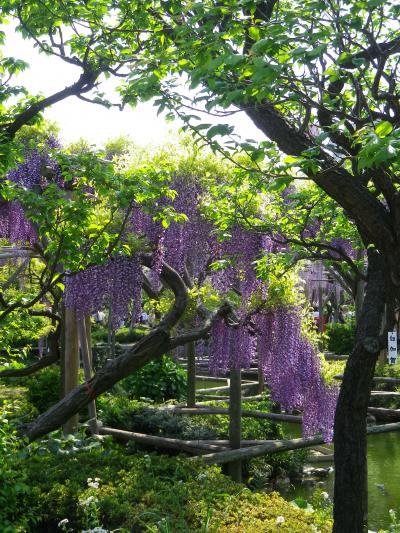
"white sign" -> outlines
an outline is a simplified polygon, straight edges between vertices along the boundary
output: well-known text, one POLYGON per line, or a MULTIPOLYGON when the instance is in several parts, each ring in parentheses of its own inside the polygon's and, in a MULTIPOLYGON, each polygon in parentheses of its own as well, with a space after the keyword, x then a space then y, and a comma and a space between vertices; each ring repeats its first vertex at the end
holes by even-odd
POLYGON ((397 332, 395 331, 390 332, 389 330, 388 335, 388 363, 391 364, 396 364, 398 360, 397 345, 397 332))

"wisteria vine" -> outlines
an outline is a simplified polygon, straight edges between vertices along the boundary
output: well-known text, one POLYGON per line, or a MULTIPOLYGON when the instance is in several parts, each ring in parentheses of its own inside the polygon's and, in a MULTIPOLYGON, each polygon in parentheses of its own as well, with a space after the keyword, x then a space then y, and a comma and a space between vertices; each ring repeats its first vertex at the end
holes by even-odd
POLYGON ((332 440, 334 416, 338 393, 338 387, 325 383, 321 373, 320 361, 311 344, 302 334, 300 313, 297 308, 282 307, 274 310, 263 310, 252 317, 255 328, 245 321, 232 327, 222 318, 217 319, 213 325, 211 333, 210 358, 210 369, 213 374, 224 373, 230 368, 248 368, 255 359, 257 354, 271 393, 271 399, 279 403, 287 411, 299 410, 303 411, 303 433, 306 438, 321 432, 327 442, 332 440))
MULTIPOLYGON (((26 189, 34 189, 41 193, 50 183, 56 183, 61 189, 64 185, 59 166, 50 156, 49 150, 59 147, 57 139, 51 137, 47 140, 45 148, 41 151, 35 149, 27 151, 23 162, 19 163, 16 167, 8 172, 6 179, 26 189), (45 177, 45 174, 51 175, 51 179, 45 177)), ((37 232, 32 224, 27 218, 23 208, 19 202, 0 200, 0 237, 8 240, 13 243, 28 243, 32 245, 36 242, 38 237, 37 232)))
POLYGON ((111 310, 112 322, 112 328, 116 329, 128 318, 130 305, 132 301, 132 312, 131 319, 134 324, 139 320, 142 305, 141 295, 143 280, 142 266, 138 255, 131 256, 121 256, 114 258, 105 264, 90 267, 75 274, 66 277, 64 297, 65 306, 76 310, 78 317, 99 311, 106 307, 111 310))

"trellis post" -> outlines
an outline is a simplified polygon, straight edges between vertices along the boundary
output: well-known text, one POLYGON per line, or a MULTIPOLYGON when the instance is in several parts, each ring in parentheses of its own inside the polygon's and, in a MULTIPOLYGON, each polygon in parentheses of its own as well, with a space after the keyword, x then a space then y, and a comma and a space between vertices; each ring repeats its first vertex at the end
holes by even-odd
MULTIPOLYGON (((229 409, 229 440, 231 449, 239 449, 241 446, 241 414, 242 409, 241 400, 241 372, 240 368, 231 368, 230 372, 229 409)), ((242 461, 240 460, 230 462, 228 468, 230 477, 237 482, 241 482, 242 478, 242 461)))
MULTIPOLYGON (((77 326, 76 313, 74 309, 66 308, 65 313, 64 343, 63 366, 61 376, 63 376, 63 391, 64 397, 66 396, 79 385, 79 342, 77 326)), ((73 433, 76 429, 78 425, 79 415, 75 414, 64 424, 63 429, 64 434, 67 435, 73 433)))

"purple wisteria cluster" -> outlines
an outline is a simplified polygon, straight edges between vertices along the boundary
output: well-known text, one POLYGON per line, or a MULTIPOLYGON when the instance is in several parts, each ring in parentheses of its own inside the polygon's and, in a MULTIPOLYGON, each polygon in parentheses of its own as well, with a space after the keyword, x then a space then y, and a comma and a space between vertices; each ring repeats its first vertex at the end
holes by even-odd
MULTIPOLYGON (((346 255, 350 258, 354 260, 356 257, 357 253, 353 246, 351 241, 347 239, 337 238, 338 239, 333 239, 330 243, 330 245, 336 248, 341 252, 346 255)), ((340 257, 340 254, 335 252, 331 252, 334 257, 340 257)))
POLYGON ((37 233, 33 225, 27 219, 20 203, 16 202, 4 202, 0 207, 0 238, 6 239, 12 243, 25 243, 34 244, 37 240, 37 233))
POLYGON ((186 215, 187 219, 184 223, 172 221, 167 228, 163 227, 160 221, 148 214, 138 205, 133 207, 131 221, 131 228, 136 234, 144 235, 153 247, 153 257, 152 268, 159 273, 164 260, 182 275, 187 268, 192 276, 198 277, 206 268, 211 254, 211 250, 215 240, 211 234, 211 226, 201 215, 200 211, 201 193, 200 187, 183 179, 176 179, 170 186, 178 192, 174 200, 164 198, 151 208, 155 212, 167 206, 173 207, 177 213, 186 215))
POLYGON ((232 368, 249 368, 256 355, 257 345, 257 338, 255 333, 250 324, 241 323, 233 326, 228 326, 223 318, 219 318, 212 324, 211 336, 209 365, 211 373, 216 375, 225 373, 232 368))
MULTIPOLYGON (((6 179, 26 189, 37 189, 42 192, 50 183, 56 183, 58 187, 63 187, 63 182, 60 170, 56 162, 52 159, 47 151, 31 150, 25 154, 24 161, 19 164, 16 168, 9 171, 6 177, 6 179), (51 175, 51 178, 44 177, 44 174, 51 175)), ((0 237, 8 240, 13 243, 27 242, 33 244, 37 239, 37 233, 34 227, 28 220, 20 203, 15 201, 11 202, 4 201, 0 208, 0 237)), ((48 148, 54 148, 58 146, 56 140, 51 138, 47 143, 48 148)))
POLYGON ((271 398, 280 403, 283 408, 289 411, 296 409, 303 410, 303 432, 306 437, 321 432, 326 441, 332 440, 334 415, 338 391, 338 387, 326 385, 321 374, 320 361, 311 344, 301 333, 301 316, 296 308, 282 308, 258 314, 256 318, 259 333, 258 344, 258 354, 268 384, 271 390, 271 398))
POLYGON ((224 269, 218 270, 213 272, 212 279, 213 286, 221 293, 225 293, 234 287, 241 293, 243 302, 247 302, 250 297, 256 290, 261 289, 264 297, 266 296, 266 286, 258 276, 255 267, 255 261, 263 255, 274 251, 274 244, 268 236, 251 231, 239 226, 235 226, 230 230, 231 238, 219 243, 216 248, 215 254, 215 259, 226 259, 229 263, 224 269))
POLYGON ((274 251, 276 246, 268 236, 246 229, 238 225, 233 226, 229 231, 230 235, 225 240, 219 241, 212 225, 201 213, 202 190, 199 184, 176 178, 170 186, 178 193, 173 200, 164 199, 153 207, 153 211, 166 206, 171 206, 178 213, 186 215, 187 220, 183 222, 172 221, 167 228, 148 214, 139 205, 133 206, 130 229, 139 235, 144 235, 153 247, 153 270, 159 272, 163 259, 181 274, 188 273, 199 280, 210 274, 211 284, 223 295, 233 288, 240 291, 243 301, 247 302, 250 297, 260 287, 266 296, 266 285, 257 277, 255 262, 264 254, 274 251), (209 265, 216 262, 223 264, 223 268, 209 272, 209 265))
POLYGON ((334 416, 339 388, 325 383, 321 373, 320 361, 311 344, 302 334, 300 312, 295 308, 281 308, 263 311, 254 315, 255 329, 244 322, 241 326, 231 327, 221 318, 217 319, 213 325, 211 333, 210 358, 210 369, 214 374, 225 373, 229 368, 236 367, 248 368, 257 354, 270 390, 272 400, 277 401, 287 411, 299 410, 303 411, 303 433, 306 438, 321 432, 327 442, 332 440, 334 416))
MULTIPOLYGON (((7 179, 24 187, 30 189, 37 187, 43 190, 51 183, 55 183, 58 187, 63 188, 64 184, 60 169, 57 163, 51 156, 46 149, 41 151, 37 150, 32 150, 26 153, 24 159, 16 168, 9 171, 7 179)), ((47 144, 48 148, 52 148, 56 147, 56 140, 49 140, 47 144)))
POLYGON ((87 269, 66 277, 64 297, 65 306, 76 310, 78 316, 96 312, 107 307, 111 309, 113 329, 117 329, 128 316, 130 304, 132 301, 132 323, 138 322, 141 311, 141 295, 143 276, 141 262, 137 256, 119 256, 102 265, 90 267, 87 269))
POLYGON ((322 233, 323 229, 323 220, 316 218, 311 218, 306 226, 300 234, 300 238, 307 240, 314 240, 319 241, 320 244, 327 246, 323 249, 327 252, 334 258, 341 258, 343 253, 352 259, 356 259, 356 251, 353 246, 352 242, 348 239, 340 238, 340 237, 327 240, 322 233))

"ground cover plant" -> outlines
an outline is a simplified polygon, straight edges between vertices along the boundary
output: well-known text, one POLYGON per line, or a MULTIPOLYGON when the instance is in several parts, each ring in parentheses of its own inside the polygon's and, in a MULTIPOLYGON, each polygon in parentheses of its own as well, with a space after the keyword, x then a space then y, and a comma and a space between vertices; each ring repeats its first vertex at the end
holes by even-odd
MULTIPOLYGON (((2 429, 0 442, 2 489, 0 496, 4 505, 0 519, 2 531, 15 532, 79 531, 102 527, 108 530, 135 531, 194 531, 240 531, 249 533, 261 527, 263 531, 274 531, 278 524, 281 530, 301 533, 314 527, 316 531, 330 532, 330 519, 322 520, 317 513, 306 514, 292 506, 276 493, 269 494, 253 491, 232 481, 217 467, 206 467, 200 463, 190 464, 182 457, 164 455, 113 442, 110 437, 87 437, 84 427, 79 434, 64 438, 59 432, 28 446, 15 439, 15 426, 24 418, 23 398, 27 392, 13 383, 1 391, 2 397, 8 396, 8 401, 2 404, 2 429), (10 415, 11 425, 5 421, 5 414, 10 415), (13 400, 13 389, 18 400, 13 400)), ((121 396, 119 411, 125 421, 134 408, 140 411, 146 404, 121 396)), ((103 398, 103 409, 113 402, 109 415, 118 426, 117 397, 103 398)), ((217 424, 214 419, 208 426, 211 436, 216 434, 210 430, 217 424)), ((186 428, 188 439, 194 431, 186 428)), ((248 428, 248 435, 254 435, 252 428, 248 428)), ((158 419, 157 428, 163 427, 158 419)))

